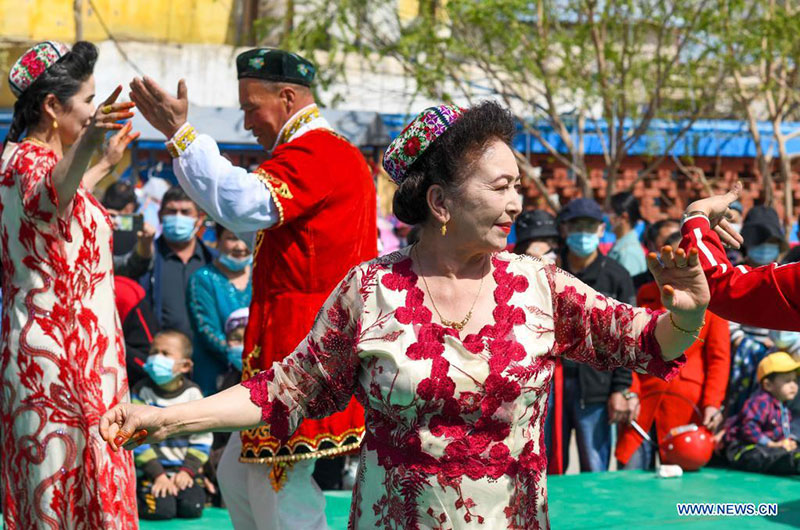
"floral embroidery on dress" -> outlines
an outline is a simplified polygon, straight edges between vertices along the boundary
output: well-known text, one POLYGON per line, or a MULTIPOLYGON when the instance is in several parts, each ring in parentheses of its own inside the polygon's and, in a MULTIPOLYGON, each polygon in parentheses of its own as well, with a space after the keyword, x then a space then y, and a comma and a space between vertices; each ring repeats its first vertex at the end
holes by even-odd
POLYGON ((51 172, 59 159, 49 148, 29 142, 8 145, 3 155, 0 191, 3 293, 2 322, 2 382, 5 397, 1 407, 3 511, 7 528, 134 528, 137 524, 135 481, 132 455, 129 451, 114 452, 98 437, 97 426, 104 411, 129 398, 122 333, 113 297, 112 226, 104 210, 93 196, 80 187, 69 205, 60 214, 51 172))
POLYGON ((466 337, 435 322, 413 270, 408 248, 355 267, 326 303, 306 340, 286 360, 247 382, 253 402, 260 405, 273 433, 289 434, 304 416, 316 417, 339 409, 354 394, 365 408, 366 426, 352 506, 350 528, 383 529, 447 528, 526 529, 547 528, 546 473, 543 425, 555 355, 564 355, 608 369, 623 365, 667 376, 679 362, 664 363, 653 334, 657 315, 608 300, 566 274, 539 261, 526 261, 504 253, 492 257, 494 283, 492 321, 466 337))

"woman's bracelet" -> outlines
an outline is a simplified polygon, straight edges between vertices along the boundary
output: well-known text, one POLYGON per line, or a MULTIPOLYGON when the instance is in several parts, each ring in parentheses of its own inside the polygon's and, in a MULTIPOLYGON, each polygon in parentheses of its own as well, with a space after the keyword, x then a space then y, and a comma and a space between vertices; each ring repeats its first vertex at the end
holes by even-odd
POLYGON ((673 318, 673 314, 670 310, 669 315, 669 319, 672 327, 681 332, 694 338, 702 343, 704 343, 703 339, 699 337, 699 333, 702 329, 706 322, 704 317, 700 326, 693 330, 688 330, 681 327, 676 324, 673 318))

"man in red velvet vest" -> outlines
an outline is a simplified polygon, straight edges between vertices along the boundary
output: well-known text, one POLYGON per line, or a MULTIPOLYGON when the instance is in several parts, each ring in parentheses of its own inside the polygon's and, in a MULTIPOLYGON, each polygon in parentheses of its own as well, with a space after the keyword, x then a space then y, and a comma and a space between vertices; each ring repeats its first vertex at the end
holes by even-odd
MULTIPOLYGON (((296 54, 274 49, 254 49, 237 56, 240 104, 244 114, 244 124, 270 156, 253 173, 235 166, 221 156, 214 140, 191 126, 187 120, 188 101, 186 87, 181 81, 176 99, 148 79, 133 81, 131 95, 145 118, 168 138, 167 147, 174 158, 173 167, 181 186, 209 215, 250 243, 254 251, 253 294, 243 356, 243 380, 287 356, 304 339, 325 299, 352 266, 377 256, 376 198, 372 176, 360 151, 335 132, 319 112, 309 87, 316 73, 313 64, 296 54)), ((364 431, 363 409, 353 399, 347 409, 322 420, 305 420, 288 442, 280 445, 265 426, 232 436, 220 463, 218 474, 223 495, 236 529, 325 529, 324 497, 311 476, 316 458, 337 456, 357 449, 364 431)))

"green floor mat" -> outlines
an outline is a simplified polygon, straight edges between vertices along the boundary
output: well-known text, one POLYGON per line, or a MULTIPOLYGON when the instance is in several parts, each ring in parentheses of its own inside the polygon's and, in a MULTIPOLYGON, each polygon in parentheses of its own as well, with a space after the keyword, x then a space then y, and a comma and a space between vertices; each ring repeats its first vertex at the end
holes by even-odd
MULTIPOLYGON (((718 469, 706 469, 695 473, 688 473, 677 479, 657 479, 653 473, 634 471, 599 473, 551 477, 548 481, 549 509, 552 529, 560 530, 597 529, 626 529, 645 528, 701 530, 710 529, 763 529, 800 528, 800 477, 777 477, 718 469), (675 504, 688 502, 725 503, 778 503, 778 515, 774 517, 719 516, 715 517, 679 516, 675 504)), ((207 508, 202 518, 195 520, 175 520, 167 522, 141 522, 141 530, 233 530, 226 509, 207 508)), ((350 505, 350 492, 326 492, 326 513, 331 530, 346 530, 350 505)))

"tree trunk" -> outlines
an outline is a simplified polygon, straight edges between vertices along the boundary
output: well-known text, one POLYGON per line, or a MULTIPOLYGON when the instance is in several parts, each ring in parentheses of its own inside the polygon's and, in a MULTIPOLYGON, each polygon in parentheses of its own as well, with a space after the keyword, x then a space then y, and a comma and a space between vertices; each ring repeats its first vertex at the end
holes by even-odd
POLYGON ((616 193, 616 182, 619 169, 619 162, 615 161, 606 168, 606 176, 607 180, 606 185, 606 196, 604 200, 604 206, 607 210, 610 206, 611 197, 616 193))
POLYGON ((73 0, 73 12, 75 28, 75 42, 83 40, 83 10, 82 8, 83 4, 83 0, 73 0))
POLYGON ((294 27, 294 16, 295 12, 294 5, 294 0, 286 0, 285 5, 285 9, 286 9, 284 17, 282 41, 286 42, 293 31, 294 27))

